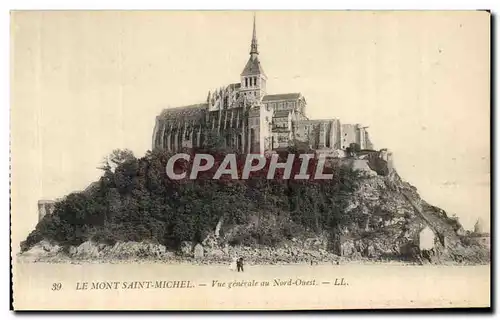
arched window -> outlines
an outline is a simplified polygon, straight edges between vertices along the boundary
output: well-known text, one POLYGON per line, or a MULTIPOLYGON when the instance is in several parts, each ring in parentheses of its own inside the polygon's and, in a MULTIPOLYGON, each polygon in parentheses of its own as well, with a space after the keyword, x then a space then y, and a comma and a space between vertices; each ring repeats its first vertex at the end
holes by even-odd
POLYGON ((201 133, 200 134, 200 138, 198 142, 199 146, 202 147, 205 141, 205 137, 204 133, 200 128, 201 133))
POLYGON ((169 149, 171 152, 174 148, 175 138, 175 133, 171 131, 170 134, 170 144, 169 149))
POLYGON ((192 141, 193 139, 192 146, 193 148, 198 147, 198 128, 194 128, 196 129, 193 129, 193 137, 192 141))
POLYGON ((183 132, 179 129, 177 137, 178 138, 177 141, 177 150, 174 151, 178 151, 182 149, 183 143, 183 134, 182 134, 183 132))
POLYGON ((240 133, 237 138, 238 139, 237 142, 237 149, 241 151, 242 151, 242 136, 240 133))
POLYGON ((255 144, 254 146, 256 138, 255 130, 253 127, 250 131, 250 142, 249 140, 250 148, 250 152, 254 152, 255 150, 255 144))
POLYGON ((245 78, 245 87, 248 87, 248 78, 245 78))
POLYGON ((165 149, 169 148, 168 147, 168 132, 166 126, 166 124, 163 125, 162 131, 163 135, 161 137, 160 135, 161 142, 161 146, 165 149))
POLYGON ((254 77, 254 86, 257 86, 257 77, 254 77))

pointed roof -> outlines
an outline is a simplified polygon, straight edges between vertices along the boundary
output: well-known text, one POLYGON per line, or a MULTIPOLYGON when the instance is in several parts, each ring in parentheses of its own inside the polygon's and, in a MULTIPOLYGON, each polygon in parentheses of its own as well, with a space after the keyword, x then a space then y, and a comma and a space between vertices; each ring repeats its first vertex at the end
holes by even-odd
POLYGON ((265 73, 258 58, 259 57, 250 57, 244 69, 241 74, 241 76, 265 74, 265 73))
POLYGON ((241 76, 265 74, 263 69, 258 58, 259 53, 258 50, 258 45, 256 33, 256 24, 255 15, 254 13, 253 30, 252 39, 251 44, 250 57, 244 69, 241 74, 241 76))
POLYGON ((250 55, 254 54, 258 55, 258 46, 256 32, 256 25, 255 14, 254 12, 253 28, 253 32, 252 37, 250 55))
POLYGON ((208 103, 200 103, 202 104, 197 104, 179 107, 165 109, 161 112, 160 117, 164 119, 173 119, 190 118, 192 117, 199 118, 203 117, 205 111, 208 107, 208 103))

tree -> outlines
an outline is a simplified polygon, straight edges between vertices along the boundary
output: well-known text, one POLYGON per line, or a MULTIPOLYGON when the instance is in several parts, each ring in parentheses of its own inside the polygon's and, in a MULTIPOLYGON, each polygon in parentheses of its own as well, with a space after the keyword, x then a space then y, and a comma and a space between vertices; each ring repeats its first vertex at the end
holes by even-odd
POLYGON ((131 150, 127 149, 116 149, 111 152, 111 154, 105 157, 104 158, 102 162, 102 166, 98 168, 105 171, 108 171, 115 172, 116 168, 120 165, 127 162, 134 160, 136 160, 136 158, 131 150))
POLYGON ((296 139, 290 139, 288 143, 288 147, 287 149, 288 153, 298 154, 307 153, 312 153, 313 150, 308 142, 301 141, 296 139))
POLYGON ((206 132, 206 134, 203 145, 203 148, 216 151, 217 150, 224 150, 225 148, 225 141, 223 137, 221 136, 215 131, 210 130, 206 132))
MULTIPOLYGON (((223 220, 222 232, 229 235, 228 243, 275 244, 294 236, 294 232, 314 231, 318 232, 335 230, 353 218, 343 215, 345 207, 349 205, 348 196, 355 188, 356 177, 353 171, 339 169, 333 171, 334 177, 330 180, 283 180, 283 174, 279 169, 273 180, 266 179, 270 163, 270 157, 263 169, 252 173, 249 180, 211 179, 212 172, 200 179, 170 180, 166 174, 165 165, 172 154, 164 150, 153 150, 137 160, 130 150, 115 150, 106 158, 104 172, 94 192, 82 192, 71 194, 57 203, 53 214, 44 217, 22 245, 25 251, 43 239, 65 245, 77 245, 90 240, 102 243, 112 244, 117 241, 151 241, 163 244, 170 248, 176 248, 184 241, 201 241, 216 228, 218 222, 223 220), (228 226, 231 231, 226 233, 228 226)), ((208 149, 215 159, 215 168, 219 166, 224 157, 224 151, 208 149)), ((220 137, 214 134, 208 137, 209 145, 216 148, 222 144, 220 137)), ((299 172, 302 160, 295 156, 293 175, 299 172)), ((317 159, 310 159, 307 173, 312 174, 315 170, 317 159)), ((238 155, 237 164, 240 172, 245 163, 246 155, 238 155)), ((288 152, 300 153, 309 151, 307 144, 288 152)))

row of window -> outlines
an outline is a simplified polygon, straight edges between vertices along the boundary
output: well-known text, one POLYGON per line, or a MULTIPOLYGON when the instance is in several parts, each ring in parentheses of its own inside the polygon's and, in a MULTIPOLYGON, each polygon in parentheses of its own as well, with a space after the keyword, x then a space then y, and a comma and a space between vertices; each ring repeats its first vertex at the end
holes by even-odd
POLYGON ((294 109, 296 106, 296 102, 290 101, 286 102, 281 102, 273 103, 275 102, 269 103, 269 106, 275 110, 285 110, 294 109))
POLYGON ((289 137, 285 136, 278 136, 277 139, 279 143, 287 142, 289 141, 289 137))
MULTIPOLYGON (((187 142, 191 140, 191 135, 178 135, 177 137, 174 135, 164 135, 163 138, 163 147, 169 150, 173 150, 180 149, 187 142)), ((228 134, 224 136, 226 146, 232 147, 236 147, 240 150, 243 146, 242 134, 234 135, 228 134)), ((193 135, 190 145, 194 147, 200 146, 204 143, 205 139, 205 135, 203 134, 198 135, 193 135)), ((251 141, 255 140, 256 133, 254 129, 251 129, 250 136, 251 141)), ((253 151, 253 148, 250 149, 253 151)))
POLYGON ((256 97, 257 96, 257 92, 255 91, 248 91, 250 92, 246 92, 242 93, 246 96, 249 95, 247 96, 252 96, 252 95, 256 97))
MULTIPOLYGON (((176 135, 170 135, 170 138, 168 135, 164 135, 166 136, 163 136, 163 146, 168 150, 174 150, 176 147, 179 148, 183 145, 183 143, 191 140, 191 136, 189 135, 178 135, 176 140, 176 135)), ((197 135, 199 134, 194 134, 193 137, 192 145, 195 146, 201 146, 203 143, 205 138, 203 134, 197 135)))
POLYGON ((275 129, 282 128, 288 128, 288 124, 286 123, 277 123, 273 125, 273 128, 277 128, 275 129))
POLYGON ((257 86, 257 77, 253 76, 255 77, 246 77, 245 80, 245 87, 253 87, 257 86))

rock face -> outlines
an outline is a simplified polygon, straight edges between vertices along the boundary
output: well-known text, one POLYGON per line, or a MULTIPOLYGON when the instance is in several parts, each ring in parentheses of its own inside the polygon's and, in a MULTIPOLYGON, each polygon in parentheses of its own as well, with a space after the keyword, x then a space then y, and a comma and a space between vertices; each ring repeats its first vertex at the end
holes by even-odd
POLYGON ((119 242, 113 245, 98 244, 88 241, 83 243, 78 246, 71 246, 65 249, 57 245, 51 244, 45 241, 43 241, 23 254, 23 256, 32 256, 38 259, 48 259, 53 258, 62 260, 66 259, 79 260, 118 260, 141 259, 159 259, 172 257, 174 253, 167 252, 165 246, 158 244, 139 242, 119 242))
POLYGON ((370 168, 368 160, 362 159, 352 159, 350 162, 349 167, 350 167, 354 170, 362 172, 364 176, 372 177, 377 176, 377 172, 373 170, 370 168))
POLYGON ((234 257, 243 257, 247 264, 270 264, 293 263, 328 262, 338 261, 341 258, 327 250, 328 244, 328 239, 325 235, 313 238, 293 239, 280 246, 273 247, 231 246, 227 246, 221 243, 212 247, 204 247, 205 253, 203 259, 205 262, 216 263, 230 263, 234 257))
POLYGON ((193 246, 192 242, 187 241, 183 241, 185 242, 182 242, 180 248, 180 252, 185 255, 190 255, 192 252, 193 246))
POLYGON ((44 257, 53 258, 57 256, 62 249, 59 245, 51 243, 45 240, 43 240, 22 254, 26 261, 37 261, 40 257, 44 257))
POLYGON ((454 220, 448 217, 443 210, 430 205, 421 199, 415 188, 400 179, 393 169, 389 174, 368 178, 363 181, 355 193, 350 196, 350 203, 346 213, 353 217, 359 217, 354 220, 363 221, 362 225, 356 224, 351 225, 342 230, 336 246, 336 253, 343 256, 352 256, 357 253, 363 257, 388 258, 395 257, 413 260, 418 260, 421 231, 425 230, 425 237, 433 237, 433 259, 437 262, 441 261, 484 262, 489 261, 489 251, 479 246, 472 247, 464 245, 460 235, 461 226, 454 220))
POLYGON ((387 258, 405 259, 418 261, 421 250, 420 246, 424 241, 425 250, 432 250, 434 262, 444 261, 481 262, 489 261, 489 251, 486 246, 472 245, 465 245, 463 239, 464 231, 457 219, 449 218, 443 210, 430 205, 421 199, 415 188, 401 179, 394 168, 392 153, 386 149, 378 151, 363 151, 353 158, 345 158, 332 161, 332 166, 344 166, 359 172, 362 178, 356 191, 348 197, 349 203, 344 214, 349 216, 352 223, 342 226, 333 237, 331 248, 332 252, 340 256, 348 258, 355 258, 364 257, 372 259, 387 258))

